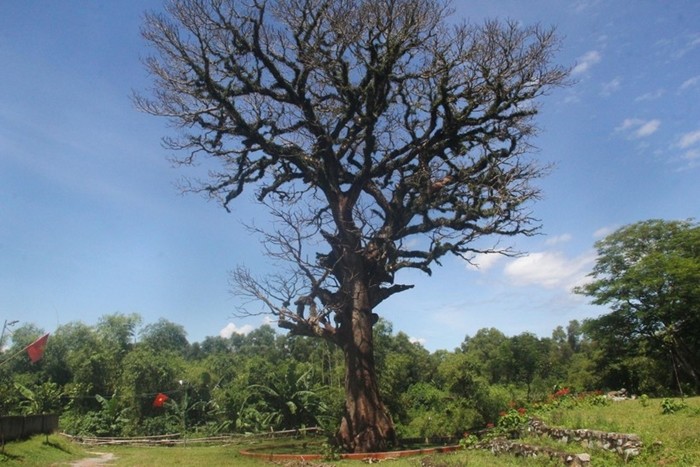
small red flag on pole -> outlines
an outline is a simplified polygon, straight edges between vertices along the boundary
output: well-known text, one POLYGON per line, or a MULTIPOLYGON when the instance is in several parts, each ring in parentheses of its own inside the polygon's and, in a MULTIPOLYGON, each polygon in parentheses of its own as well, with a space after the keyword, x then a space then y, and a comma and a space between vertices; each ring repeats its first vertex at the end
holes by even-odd
POLYGON ((43 357, 44 351, 48 341, 49 333, 47 333, 39 338, 28 346, 26 349, 30 359, 32 363, 36 363, 38 361, 43 357))
POLYGON ((158 393, 155 398, 153 402, 153 406, 156 407, 163 407, 164 403, 170 398, 165 394, 161 393, 158 393))

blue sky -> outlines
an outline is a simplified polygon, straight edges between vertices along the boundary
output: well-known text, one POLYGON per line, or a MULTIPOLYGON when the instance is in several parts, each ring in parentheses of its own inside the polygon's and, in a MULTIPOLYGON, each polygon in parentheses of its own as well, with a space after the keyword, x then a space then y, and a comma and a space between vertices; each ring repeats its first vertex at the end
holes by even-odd
MULTIPOLYGON (((255 268, 263 261, 259 239, 248 234, 240 224, 261 215, 259 207, 242 199, 229 215, 220 206, 194 195, 181 196, 174 185, 184 173, 170 166, 159 139, 173 133, 165 121, 137 112, 129 99, 133 90, 145 90, 151 84, 140 60, 149 54, 138 32, 144 10, 161 8, 159 1, 0 1, 0 318, 32 323, 50 332, 59 325, 78 320, 91 325, 107 313, 140 313, 148 324, 163 317, 185 326, 191 342, 222 333, 245 332, 265 322, 263 317, 239 319, 233 316, 238 301, 229 293, 228 272, 240 263, 255 268)), ((547 337, 555 327, 606 312, 569 291, 591 270, 595 257, 593 242, 620 226, 649 218, 677 219, 700 218, 700 3, 694 0, 620 2, 601 0, 453 1, 457 17, 479 22, 488 16, 555 26, 564 40, 556 61, 572 68, 576 85, 555 91, 543 101, 537 158, 556 167, 540 184, 544 198, 533 206, 544 227, 539 237, 502 240, 530 255, 513 259, 491 256, 477 259, 479 269, 451 258, 430 277, 408 273, 398 280, 417 284, 414 289, 392 297, 377 310, 395 326, 430 349, 453 349, 480 328, 496 327, 508 335, 529 331, 547 337)))

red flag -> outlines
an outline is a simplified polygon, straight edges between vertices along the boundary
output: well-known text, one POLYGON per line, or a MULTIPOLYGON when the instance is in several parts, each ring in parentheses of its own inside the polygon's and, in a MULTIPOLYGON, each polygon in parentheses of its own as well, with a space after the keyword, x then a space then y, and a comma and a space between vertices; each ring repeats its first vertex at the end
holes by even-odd
POLYGON ((28 353, 30 359, 32 363, 35 363, 43 357, 43 354, 48 341, 49 333, 47 333, 39 338, 28 346, 26 349, 28 353))
POLYGON ((165 394, 161 393, 158 393, 155 398, 153 402, 153 406, 156 407, 163 407, 164 403, 170 398, 165 394))

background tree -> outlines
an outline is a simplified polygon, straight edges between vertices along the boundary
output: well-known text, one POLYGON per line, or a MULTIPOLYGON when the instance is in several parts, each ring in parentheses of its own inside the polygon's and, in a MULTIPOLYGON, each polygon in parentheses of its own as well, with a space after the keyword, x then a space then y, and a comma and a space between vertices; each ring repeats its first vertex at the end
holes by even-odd
POLYGON ((183 356, 188 352, 189 346, 185 329, 182 325, 174 323, 166 319, 162 318, 157 322, 146 325, 140 332, 140 343, 148 347, 155 352, 173 352, 183 356))
POLYGON ((485 378, 489 384, 507 383, 508 362, 512 359, 512 353, 509 344, 509 339, 500 331, 494 328, 483 328, 478 330, 473 337, 466 336, 460 348, 465 353, 471 356, 471 361, 477 366, 479 374, 485 378))
POLYGON ((577 289, 577 292, 592 297, 595 304, 611 306, 611 313, 585 323, 588 333, 596 339, 606 342, 612 339, 619 352, 624 349, 658 360, 668 360, 670 372, 678 382, 689 382, 697 392, 700 386, 700 226, 692 221, 647 220, 623 227, 597 243, 598 257, 592 273, 593 281, 577 289))
POLYGON ((446 3, 438 0, 264 0, 244 2, 229 0, 175 0, 168 4, 166 15, 148 14, 142 33, 157 53, 145 62, 156 83, 151 98, 136 96, 137 106, 151 114, 168 117, 181 131, 180 138, 166 140, 168 147, 185 152, 179 162, 189 164, 206 155, 220 162, 207 179, 187 187, 220 200, 225 208, 253 184, 279 224, 262 232, 268 253, 290 264, 273 277, 258 281, 242 266, 232 276, 239 293, 265 302, 282 326, 299 335, 319 336, 337 344, 345 354, 346 409, 338 433, 338 441, 350 451, 379 451, 395 439, 394 427, 379 394, 373 356, 374 308, 390 296, 413 286, 394 282, 397 272, 409 268, 429 272, 448 253, 469 259, 473 252, 495 252, 495 248, 474 246, 481 236, 531 234, 538 228, 530 213, 530 203, 539 193, 531 182, 543 174, 543 168, 527 157, 538 97, 565 80, 566 70, 549 64, 558 44, 553 31, 491 21, 481 26, 451 23, 446 3))
POLYGON ((510 338, 510 355, 508 367, 510 378, 512 380, 526 385, 527 389, 527 401, 531 402, 532 388, 533 383, 538 376, 542 369, 543 361, 547 354, 544 343, 531 333, 526 332, 510 338))

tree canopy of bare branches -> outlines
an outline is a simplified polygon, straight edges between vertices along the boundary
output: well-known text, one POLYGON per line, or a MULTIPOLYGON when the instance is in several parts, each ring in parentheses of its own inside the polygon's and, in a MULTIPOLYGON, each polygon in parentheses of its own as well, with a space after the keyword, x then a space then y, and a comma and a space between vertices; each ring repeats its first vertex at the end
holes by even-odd
MULTIPOLYGON (((479 238, 533 234, 539 227, 531 212, 531 202, 539 196, 534 181, 547 171, 530 156, 539 96, 566 81, 567 69, 551 64, 559 42, 553 30, 495 21, 477 25, 451 23, 448 4, 439 0, 172 0, 165 14, 148 14, 142 32, 156 53, 145 62, 155 81, 152 93, 134 98, 140 110, 170 119, 180 132, 165 143, 180 154, 179 163, 192 164, 202 157, 219 161, 206 180, 194 182, 190 188, 214 197, 227 207, 246 190, 252 190, 280 221, 276 230, 262 231, 269 254, 289 261, 292 266, 263 281, 241 266, 232 274, 238 293, 264 301, 282 326, 298 334, 323 337, 343 347, 349 378, 365 378, 362 392, 376 412, 383 410, 374 379, 371 328, 377 317, 371 311, 385 299, 412 286, 394 282, 401 269, 417 269, 428 273, 448 253, 469 259, 471 254, 496 250, 475 246, 479 238)), ((354 413, 363 402, 348 398, 339 437, 345 448, 360 451, 381 449, 394 437, 392 423, 354 413)))

